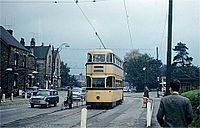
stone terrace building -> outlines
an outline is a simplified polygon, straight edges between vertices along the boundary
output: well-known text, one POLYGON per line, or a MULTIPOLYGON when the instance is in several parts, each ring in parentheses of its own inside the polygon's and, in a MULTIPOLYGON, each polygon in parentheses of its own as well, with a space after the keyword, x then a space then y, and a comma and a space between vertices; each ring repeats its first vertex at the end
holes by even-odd
POLYGON ((35 71, 35 59, 34 57, 29 50, 24 47, 25 42, 24 41, 22 37, 22 39, 20 42, 20 44, 13 36, 13 31, 11 30, 5 30, 5 28, 1 26, 0 27, 0 53, 1 63, 0 67, 1 69, 0 78, 1 76, 0 84, 2 91, 7 97, 11 95, 11 93, 14 93, 14 95, 18 95, 19 90, 26 90, 24 89, 28 86, 31 86, 32 72, 35 71))
POLYGON ((52 69, 52 54, 51 45, 47 46, 44 46, 43 42, 41 46, 35 46, 35 40, 33 37, 31 40, 30 46, 26 46, 27 50, 28 48, 36 58, 36 65, 38 66, 36 66, 38 74, 36 75, 35 84, 35 85, 39 86, 39 88, 47 89, 50 88, 51 83, 52 69))
POLYGON ((61 86, 61 82, 60 69, 60 65, 61 61, 58 49, 56 50, 55 51, 53 47, 52 52, 53 55, 52 72, 53 70, 52 75, 52 80, 53 88, 60 88, 61 86))

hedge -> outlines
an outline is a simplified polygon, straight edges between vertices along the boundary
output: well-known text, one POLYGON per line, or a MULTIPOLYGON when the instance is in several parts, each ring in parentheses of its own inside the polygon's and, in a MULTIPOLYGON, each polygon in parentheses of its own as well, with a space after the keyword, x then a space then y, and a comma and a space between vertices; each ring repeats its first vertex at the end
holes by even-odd
POLYGON ((193 120, 191 124, 190 123, 189 127, 200 127, 200 115, 199 117, 200 113, 200 90, 194 90, 186 92, 185 92, 181 94, 183 96, 188 98, 189 99, 190 99, 192 105, 193 111, 193 120))

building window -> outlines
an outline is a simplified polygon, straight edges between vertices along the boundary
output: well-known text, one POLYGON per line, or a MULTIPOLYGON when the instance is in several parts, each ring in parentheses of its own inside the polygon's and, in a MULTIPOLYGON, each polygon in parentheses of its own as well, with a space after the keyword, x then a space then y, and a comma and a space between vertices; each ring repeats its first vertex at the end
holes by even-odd
POLYGON ((18 67, 18 63, 19 57, 18 53, 15 53, 14 56, 14 64, 17 68, 18 67))
POLYGON ((22 66, 25 67, 26 67, 26 55, 24 55, 23 58, 22 66))
POLYGON ((49 70, 48 68, 50 74, 51 72, 51 55, 49 55, 49 61, 48 65, 50 66, 48 66, 49 70))

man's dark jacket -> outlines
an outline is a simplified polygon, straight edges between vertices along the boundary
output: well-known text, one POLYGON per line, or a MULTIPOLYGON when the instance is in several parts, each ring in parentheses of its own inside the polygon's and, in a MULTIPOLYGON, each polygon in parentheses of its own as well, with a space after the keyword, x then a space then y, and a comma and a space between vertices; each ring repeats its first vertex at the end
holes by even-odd
POLYGON ((165 127, 187 127, 192 121, 192 115, 193 117, 192 111, 192 107, 190 102, 189 99, 179 95, 175 93, 172 93, 174 94, 162 98, 161 100, 159 109, 157 115, 157 119, 160 125, 160 126, 165 127))

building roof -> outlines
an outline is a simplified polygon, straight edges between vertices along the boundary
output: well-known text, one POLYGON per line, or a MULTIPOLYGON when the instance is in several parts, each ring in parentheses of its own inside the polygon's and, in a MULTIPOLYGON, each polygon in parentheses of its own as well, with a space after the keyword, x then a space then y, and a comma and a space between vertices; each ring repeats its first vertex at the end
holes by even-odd
POLYGON ((53 56, 54 62, 56 58, 59 54, 58 50, 53 50, 53 56))
POLYGON ((31 50, 32 47, 34 51, 33 52, 35 53, 33 53, 35 56, 36 57, 39 59, 46 59, 48 52, 51 47, 52 46, 24 46, 28 49, 31 50))
POLYGON ((20 42, 18 41, 6 30, 5 29, 3 26, 0 26, 0 39, 9 45, 20 49, 22 50, 29 51, 29 50, 25 48, 22 44, 18 43, 20 42))

